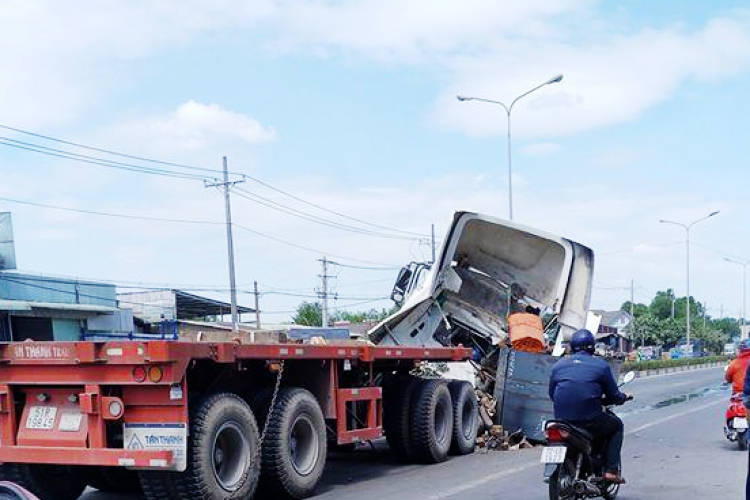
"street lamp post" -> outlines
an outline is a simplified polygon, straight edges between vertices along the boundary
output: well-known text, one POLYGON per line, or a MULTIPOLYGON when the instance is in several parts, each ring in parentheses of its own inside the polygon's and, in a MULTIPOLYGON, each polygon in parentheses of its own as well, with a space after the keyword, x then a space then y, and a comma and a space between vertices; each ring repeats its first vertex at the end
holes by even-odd
POLYGON ((743 270, 743 291, 742 308, 742 312, 741 329, 740 336, 742 339, 745 324, 746 310, 746 275, 747 265, 750 264, 750 260, 746 261, 740 261, 725 257, 724 260, 730 262, 737 264, 742 266, 743 270))
POLYGON ((511 103, 508 107, 502 102, 478 97, 456 96, 459 101, 468 101, 473 100, 501 105, 500 106, 506 111, 507 117, 507 155, 508 177, 509 220, 513 221, 512 185, 511 148, 511 114, 513 107, 518 100, 547 85, 560 82, 564 76, 560 74, 518 96, 511 103))
POLYGON ((694 225, 718 214, 720 211, 714 211, 708 215, 689 224, 685 224, 668 220, 659 220, 660 223, 671 224, 682 227, 686 232, 686 344, 688 349, 690 349, 690 288, 690 274, 689 253, 690 245, 690 230, 694 225))

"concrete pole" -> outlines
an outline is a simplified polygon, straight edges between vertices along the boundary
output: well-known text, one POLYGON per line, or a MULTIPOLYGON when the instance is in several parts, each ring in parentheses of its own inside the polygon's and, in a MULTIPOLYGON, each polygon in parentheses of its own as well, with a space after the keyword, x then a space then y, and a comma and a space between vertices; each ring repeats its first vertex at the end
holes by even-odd
POLYGON ((259 297, 258 286, 257 281, 254 281, 254 288, 255 304, 256 326, 256 327, 259 331, 261 327, 260 313, 259 302, 259 297))
POLYGON ((328 262, 325 256, 321 259, 322 265, 322 308, 322 327, 327 329, 328 325, 328 289, 327 284, 328 279, 327 270, 327 266, 328 262))
POLYGON ((225 197, 226 225, 227 231, 227 241, 229 268, 231 303, 232 328, 235 333, 238 329, 238 324, 237 301, 235 273, 234 256, 232 230, 231 213, 229 184, 228 173, 227 158, 223 156, 224 191, 225 197))

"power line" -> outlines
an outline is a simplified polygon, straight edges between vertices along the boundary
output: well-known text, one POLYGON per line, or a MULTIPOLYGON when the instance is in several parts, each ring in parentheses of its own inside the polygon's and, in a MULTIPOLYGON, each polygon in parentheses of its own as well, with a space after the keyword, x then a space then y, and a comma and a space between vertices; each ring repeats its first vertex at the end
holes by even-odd
POLYGON ((182 164, 163 161, 118 152, 111 150, 89 146, 83 144, 56 138, 0 124, 0 128, 35 137, 88 150, 150 163, 158 164, 191 170, 209 172, 219 174, 223 174, 222 170, 197 167, 182 164))
POLYGON ((67 207, 63 207, 55 205, 45 204, 15 199, 0 197, 0 201, 51 209, 99 216, 150 221, 161 222, 191 224, 214 225, 224 225, 224 223, 211 221, 199 220, 175 219, 131 215, 80 209, 76 209, 67 207))
MULTIPOLYGON (((8 198, 0 197, 0 201, 51 209, 91 215, 158 222, 193 224, 218 225, 226 224, 222 222, 195 220, 162 218, 131 215, 80 209, 58 206, 8 198)), ((323 253, 327 253, 341 259, 375 265, 381 268, 398 268, 397 266, 333 254, 301 245, 254 230, 234 222, 233 221, 232 226, 276 242, 319 255, 323 253)))
POLYGON ((407 241, 419 240, 419 238, 387 234, 347 225, 325 219, 297 210, 241 188, 236 188, 232 190, 236 196, 284 213, 312 222, 329 227, 365 235, 389 239, 409 240, 407 241))
MULTIPOLYGON (((7 142, 0 142, 1 144, 43 154, 51 155, 113 168, 120 168, 144 173, 196 179, 207 179, 205 175, 197 175, 185 174, 169 170, 157 169, 122 163, 104 159, 61 150, 4 137, 0 137, 7 142)), ((101 153, 117 156, 134 160, 189 170, 218 174, 223 174, 221 170, 193 166, 122 153, 117 151, 85 145, 83 144, 0 124, 0 128, 42 139, 101 153)), ((239 175, 267 188, 301 203, 355 222, 388 231, 419 238, 427 238, 429 235, 389 227, 365 221, 327 208, 323 206, 304 199, 247 174, 229 171, 230 175, 239 175)), ((210 179, 215 180, 216 176, 210 179)))
POLYGON ((193 180, 200 180, 213 179, 206 176, 202 176, 160 169, 156 169, 98 158, 63 151, 13 140, 0 136, 0 145, 3 145, 55 157, 111 168, 141 173, 193 180))

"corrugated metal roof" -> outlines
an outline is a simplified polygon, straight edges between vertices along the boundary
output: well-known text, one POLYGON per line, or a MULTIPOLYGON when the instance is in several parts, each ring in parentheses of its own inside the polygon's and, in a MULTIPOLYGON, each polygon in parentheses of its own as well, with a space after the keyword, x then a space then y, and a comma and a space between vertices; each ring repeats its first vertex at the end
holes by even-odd
POLYGON ((118 309, 113 307, 102 306, 86 304, 76 304, 54 303, 13 300, 4 300, 0 299, 0 311, 31 311, 34 309, 44 309, 62 311, 71 311, 97 313, 114 313, 118 309))

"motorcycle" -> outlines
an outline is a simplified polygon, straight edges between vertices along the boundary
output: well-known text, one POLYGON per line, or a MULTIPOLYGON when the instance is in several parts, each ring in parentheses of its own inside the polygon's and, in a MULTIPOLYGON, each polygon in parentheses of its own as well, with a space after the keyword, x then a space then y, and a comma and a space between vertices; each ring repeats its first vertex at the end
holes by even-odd
POLYGON ((739 449, 743 451, 748 449, 748 438, 747 433, 748 429, 747 410, 744 405, 742 393, 734 393, 730 398, 730 403, 726 411, 725 418, 726 423, 724 430, 726 438, 731 441, 736 441, 739 449))
MULTIPOLYGON (((549 485, 549 500, 574 500, 587 498, 602 497, 606 500, 614 500, 619 492, 620 484, 604 480, 604 460, 602 443, 595 443, 594 437, 587 431, 562 420, 551 420, 545 423, 545 433, 547 437, 547 446, 543 447, 541 461, 545 464, 544 479, 549 485)), ((624 376, 621 386, 630 382, 635 378, 635 373, 631 371, 624 376)), ((606 406, 605 411, 612 412, 611 407, 606 406)))

